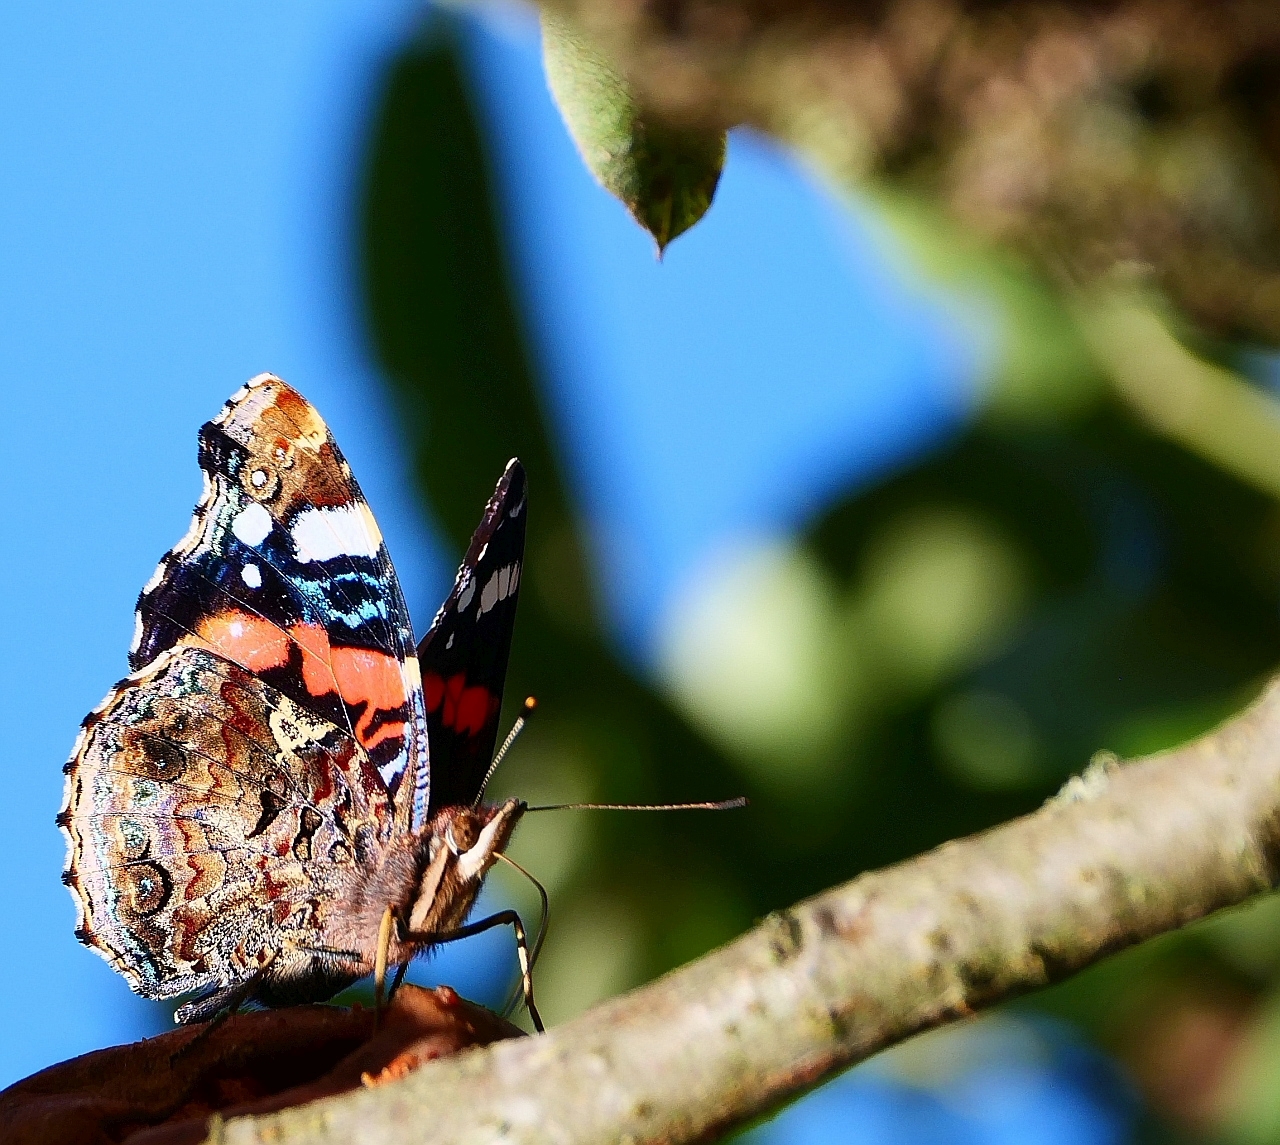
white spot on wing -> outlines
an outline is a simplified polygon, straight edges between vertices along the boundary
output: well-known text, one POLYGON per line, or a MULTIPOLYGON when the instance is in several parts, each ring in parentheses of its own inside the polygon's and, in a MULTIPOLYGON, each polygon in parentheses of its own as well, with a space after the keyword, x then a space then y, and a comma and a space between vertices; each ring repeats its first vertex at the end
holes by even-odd
POLYGON ((377 557, 382 539, 366 506, 352 504, 346 506, 321 508, 309 507, 302 510, 295 519, 291 531, 296 553, 301 562, 324 561, 340 556, 377 557))
POLYGON ((252 589, 260 588, 262 584, 262 576, 260 568, 255 564, 249 563, 244 565, 241 571, 241 576, 245 584, 252 589))
POLYGON ((268 510, 259 504, 254 503, 249 505, 236 516, 232 524, 232 532, 244 544, 255 547, 261 544, 271 532, 273 522, 268 510))
POLYGON ((465 612, 469 607, 474 597, 475 589, 475 581, 473 576, 468 575, 468 578, 459 596, 458 603, 458 612, 465 612))
POLYGON ((478 614, 482 615, 494 607, 499 599, 499 572, 494 572, 482 591, 478 614))
MULTIPOLYGON (((368 536, 373 539, 375 555, 383 540, 382 535, 370 508, 366 502, 361 501, 356 504, 356 509, 363 523, 368 536)), ((349 475, 349 464, 347 470, 349 475)))
POLYGON ((494 572, 482 592, 478 615, 482 615, 494 607, 502 600, 506 599, 516 591, 519 578, 519 563, 514 563, 494 572))
POLYGON ((251 475, 251 481, 254 488, 260 489, 267 484, 268 476, 264 470, 259 468, 254 470, 251 475))
POLYGON ((143 634, 143 619, 140 611, 135 611, 135 627, 129 650, 131 654, 137 652, 141 645, 143 634))

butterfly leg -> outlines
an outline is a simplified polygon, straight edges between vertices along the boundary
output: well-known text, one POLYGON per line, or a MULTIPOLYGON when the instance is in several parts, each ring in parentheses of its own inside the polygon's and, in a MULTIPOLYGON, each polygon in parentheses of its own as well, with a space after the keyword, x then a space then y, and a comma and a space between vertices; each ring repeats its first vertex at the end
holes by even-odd
POLYGON ((235 1013, 251 996, 266 977, 276 957, 276 952, 272 952, 260 966, 246 979, 180 1007, 175 1012, 175 1021, 180 1025, 217 1016, 214 1024, 219 1024, 235 1013))
POLYGON ((388 954, 393 931, 394 915, 392 909, 389 905, 385 910, 380 923, 375 958, 374 978, 375 984, 375 1030, 380 1029, 385 1003, 385 991, 388 954))
POLYGON ((388 1007, 402 983, 408 968, 409 962, 406 960, 399 965, 388 993, 388 1007))
POLYGON ((511 925, 514 932, 521 972, 523 994, 525 1005, 535 1029, 539 1034, 546 1031, 534 1000, 531 962, 525 929, 519 915, 513 910, 504 910, 473 923, 465 925, 455 930, 437 934, 409 933, 406 937, 410 941, 436 945, 468 938, 498 926, 511 925))

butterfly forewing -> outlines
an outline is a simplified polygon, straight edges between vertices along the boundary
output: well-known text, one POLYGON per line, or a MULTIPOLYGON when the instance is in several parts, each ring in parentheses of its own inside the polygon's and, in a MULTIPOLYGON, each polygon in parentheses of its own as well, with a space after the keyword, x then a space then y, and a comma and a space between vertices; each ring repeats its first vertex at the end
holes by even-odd
POLYGON ((352 735, 373 761, 389 791, 395 792, 406 774, 425 773, 427 749, 420 680, 407 609, 381 535, 349 467, 315 408, 280 379, 262 374, 231 399, 218 417, 201 428, 198 455, 206 486, 187 535, 167 554, 140 597, 131 666, 139 670, 167 649, 187 644, 210 648, 352 735))
POLYGON ((527 512, 526 477, 521 463, 515 459, 509 462, 467 550, 451 592, 418 649, 428 721, 431 762, 430 814, 445 806, 470 803, 476 798, 494 751, 523 565, 527 512))

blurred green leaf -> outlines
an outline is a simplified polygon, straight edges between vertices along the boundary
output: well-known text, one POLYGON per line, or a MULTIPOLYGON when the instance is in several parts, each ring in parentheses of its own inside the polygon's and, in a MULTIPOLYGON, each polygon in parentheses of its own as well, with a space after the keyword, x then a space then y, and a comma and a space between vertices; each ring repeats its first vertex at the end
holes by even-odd
POLYGON ((830 782, 832 768, 846 762, 843 749, 849 733, 844 708, 857 685, 855 665, 843 653, 848 641, 838 596, 820 564, 793 545, 767 543, 740 546, 704 569, 668 611, 660 641, 660 669, 674 700, 696 725, 736 759, 745 772, 781 797, 818 798, 830 782))
POLYGON ((1235 1145, 1271 1145, 1280 1139, 1280 993, 1273 992, 1263 1003, 1245 1039, 1227 1088, 1226 1130, 1222 1139, 1235 1145))
POLYGON ((1280 895, 1273 893, 1257 898, 1242 906, 1219 914, 1199 925, 1196 931, 1233 966, 1258 981, 1269 979, 1280 969, 1280 895))
POLYGON ((567 509, 530 369, 494 220, 484 153, 447 19, 441 17, 388 74, 371 144, 363 207, 363 268, 370 333, 380 361, 402 395, 419 471, 433 508, 452 543, 464 547, 507 459, 519 454, 529 473, 542 526, 563 520, 567 509))
POLYGON ((1070 309, 1042 271, 1016 252, 988 241, 958 223, 936 200, 897 184, 881 183, 844 198, 863 221, 882 234, 884 252, 912 279, 922 274, 945 290, 944 301, 965 326, 975 327, 980 340, 991 342, 993 352, 985 365, 986 415, 996 421, 1040 423, 1078 415, 1092 407, 1105 391, 1103 377, 1070 309))
POLYGON ((725 160, 726 135, 672 125, 640 106, 626 78, 565 17, 544 12, 542 19, 544 63, 550 88, 587 167, 604 187, 622 201, 639 224, 654 237, 659 253, 674 239, 698 222, 710 207, 725 160))

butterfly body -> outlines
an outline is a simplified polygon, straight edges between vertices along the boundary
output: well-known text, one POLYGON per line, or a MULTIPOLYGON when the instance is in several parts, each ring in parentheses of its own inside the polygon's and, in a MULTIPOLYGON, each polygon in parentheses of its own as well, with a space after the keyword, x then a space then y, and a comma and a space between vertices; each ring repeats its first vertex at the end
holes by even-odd
POLYGON ((226 992, 244 988, 266 1005, 322 1000, 374 969, 381 922, 389 907, 398 924, 389 940, 389 962, 402 963, 462 925, 496 856, 506 847, 524 804, 482 804, 474 760, 492 756, 523 548, 524 477, 516 461, 508 466, 450 596, 419 649, 382 537, 346 463, 315 409, 278 378, 263 374, 238 393, 199 434, 205 488, 186 536, 167 554, 141 594, 128 675, 86 719, 67 766, 66 801, 57 821, 67 835, 69 862, 64 878, 78 906, 77 936, 122 972, 135 992, 157 999, 203 992, 213 1001, 184 1006, 179 1017, 203 1017, 226 992), (430 667, 425 691, 418 656, 430 667))

